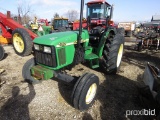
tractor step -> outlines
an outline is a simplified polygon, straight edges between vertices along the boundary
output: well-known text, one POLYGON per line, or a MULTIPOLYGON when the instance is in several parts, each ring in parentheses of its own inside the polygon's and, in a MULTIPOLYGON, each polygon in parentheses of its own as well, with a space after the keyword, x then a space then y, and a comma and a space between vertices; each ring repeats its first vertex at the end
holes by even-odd
POLYGON ((85 50, 92 50, 92 47, 91 46, 87 46, 86 48, 85 46, 85 50))
POLYGON ((87 59, 90 63, 90 67, 94 69, 94 68, 98 68, 99 66, 99 58, 96 54, 92 53, 85 56, 86 61, 87 59))
POLYGON ((88 47, 85 47, 85 55, 93 54, 92 53, 92 49, 94 49, 90 46, 86 46, 88 47))
POLYGON ((86 61, 87 60, 91 60, 100 58, 96 55, 97 54, 92 53, 85 56, 86 61))
POLYGON ((99 67, 99 65, 93 65, 90 67, 94 69, 99 67))

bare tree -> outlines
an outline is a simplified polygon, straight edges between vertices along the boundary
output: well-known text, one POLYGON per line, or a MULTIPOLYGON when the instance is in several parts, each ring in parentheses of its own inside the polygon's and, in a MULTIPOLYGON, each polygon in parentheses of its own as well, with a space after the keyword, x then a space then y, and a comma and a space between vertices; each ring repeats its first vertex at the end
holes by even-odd
POLYGON ((60 17, 58 13, 54 13, 52 20, 51 18, 51 23, 54 27, 54 20, 55 18, 59 18, 60 17))
POLYGON ((22 24, 28 23, 30 19, 29 13, 31 13, 31 5, 28 5, 30 4, 25 1, 26 0, 21 0, 19 3, 17 8, 18 12, 18 16, 21 18, 22 24))
POLYGON ((59 18, 60 17, 58 13, 55 13, 53 17, 55 18, 59 18))
POLYGON ((67 12, 67 16, 69 20, 69 21, 73 21, 77 20, 78 16, 78 12, 75 10, 70 10, 67 12))

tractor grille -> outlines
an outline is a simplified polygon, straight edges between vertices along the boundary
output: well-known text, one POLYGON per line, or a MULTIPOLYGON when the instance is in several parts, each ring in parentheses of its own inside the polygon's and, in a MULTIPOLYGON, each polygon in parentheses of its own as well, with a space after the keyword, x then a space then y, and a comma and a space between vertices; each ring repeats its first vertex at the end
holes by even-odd
POLYGON ((33 54, 35 54, 35 58, 36 62, 50 67, 56 67, 57 65, 56 61, 56 57, 54 48, 52 48, 52 53, 51 54, 43 52, 44 51, 36 51, 35 49, 35 53, 33 54))
POLYGON ((66 63, 66 59, 65 48, 60 48, 62 49, 58 49, 58 52, 59 64, 62 65, 66 63))

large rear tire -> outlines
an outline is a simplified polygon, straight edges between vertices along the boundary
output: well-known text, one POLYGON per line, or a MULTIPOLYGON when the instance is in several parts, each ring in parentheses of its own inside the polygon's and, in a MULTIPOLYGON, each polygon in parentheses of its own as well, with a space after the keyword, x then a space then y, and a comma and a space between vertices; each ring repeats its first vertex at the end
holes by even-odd
POLYGON ((4 54, 5 52, 3 47, 1 45, 0 47, 0 59, 1 61, 4 57, 4 54))
POLYGON ((120 34, 116 34, 113 39, 107 39, 103 52, 102 65, 105 70, 108 74, 116 74, 118 71, 120 67, 121 62, 124 50, 124 36, 120 34))
POLYGON ((99 83, 99 78, 95 75, 90 73, 86 73, 84 74, 80 77, 76 83, 72 92, 72 101, 73 105, 76 109, 83 110, 87 110, 94 102, 96 96, 99 83))
POLYGON ((16 53, 17 54, 21 56, 26 56, 31 54, 32 50, 32 40, 29 34, 25 29, 21 28, 18 28, 14 30, 12 34, 13 46, 14 49, 16 53))
POLYGON ((35 66, 35 62, 34 58, 32 58, 28 60, 24 65, 22 69, 22 75, 25 81, 31 84, 36 84, 40 82, 40 81, 35 78, 31 76, 31 70, 30 72, 31 68, 31 67, 35 66))
POLYGON ((124 36, 125 35, 125 31, 124 28, 117 28, 117 34, 120 34, 124 36))

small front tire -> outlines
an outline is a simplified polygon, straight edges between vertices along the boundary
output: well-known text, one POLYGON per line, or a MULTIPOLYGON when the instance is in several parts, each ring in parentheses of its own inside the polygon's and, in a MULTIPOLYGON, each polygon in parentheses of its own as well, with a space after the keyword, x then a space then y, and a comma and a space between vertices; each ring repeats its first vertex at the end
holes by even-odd
POLYGON ((90 73, 86 73, 84 74, 80 77, 76 83, 72 92, 72 101, 73 105, 76 109, 83 110, 87 110, 94 102, 96 96, 99 83, 99 78, 95 75, 90 73))
POLYGON ((36 84, 40 82, 40 81, 35 78, 31 76, 31 71, 30 71, 33 66, 35 66, 35 62, 34 58, 32 58, 28 60, 24 65, 22 71, 22 75, 26 82, 30 83, 31 84, 36 84))

